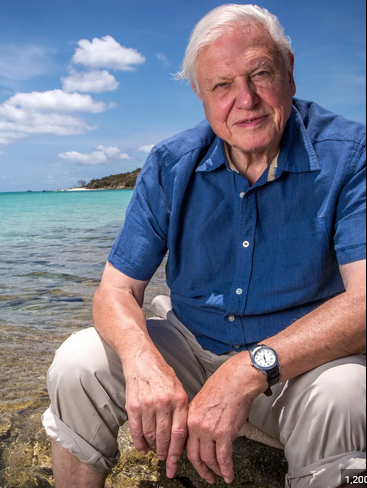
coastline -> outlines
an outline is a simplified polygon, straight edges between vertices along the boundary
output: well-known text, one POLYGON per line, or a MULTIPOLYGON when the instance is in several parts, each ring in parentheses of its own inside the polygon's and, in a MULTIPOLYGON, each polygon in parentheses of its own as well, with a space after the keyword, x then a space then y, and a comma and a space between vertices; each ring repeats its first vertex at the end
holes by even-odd
POLYGON ((109 187, 104 187, 100 188, 77 188, 65 189, 61 189, 53 190, 53 192, 73 192, 98 191, 117 190, 134 190, 134 187, 115 187, 117 188, 109 187))

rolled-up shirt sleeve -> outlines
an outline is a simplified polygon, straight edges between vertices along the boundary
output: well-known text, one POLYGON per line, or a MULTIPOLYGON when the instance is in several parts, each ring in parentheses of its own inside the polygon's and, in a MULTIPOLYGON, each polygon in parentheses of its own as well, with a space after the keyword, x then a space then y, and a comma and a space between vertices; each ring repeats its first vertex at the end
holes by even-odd
POLYGON ((135 191, 127 211, 125 223, 111 250, 108 260, 114 267, 126 275, 134 279, 144 281, 150 280, 161 263, 167 251, 167 238, 170 215, 169 205, 164 190, 161 185, 161 174, 158 151, 153 150, 148 159, 137 181, 135 191))
POLYGON ((366 259, 366 146, 363 144, 358 152, 355 161, 353 161, 349 172, 348 179, 340 195, 337 209, 336 222, 335 245, 339 266, 366 259))

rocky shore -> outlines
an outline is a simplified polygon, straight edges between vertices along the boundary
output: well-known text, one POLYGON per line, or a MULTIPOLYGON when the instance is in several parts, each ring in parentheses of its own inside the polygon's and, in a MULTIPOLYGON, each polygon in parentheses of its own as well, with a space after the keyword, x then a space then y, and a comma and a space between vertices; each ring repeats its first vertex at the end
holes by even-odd
MULTIPOLYGON (((14 337, 14 343, 8 348, 0 348, 0 355, 0 488, 41 488, 54 486, 49 442, 42 428, 40 419, 48 404, 48 398, 45 386, 47 368, 52 359, 53 353, 51 349, 41 357, 37 355, 37 344, 47 340, 46 334, 38 338, 35 344, 31 334, 20 337, 14 337), (17 345, 20 340, 29 342, 30 353, 17 357, 17 345), (25 380, 33 383, 32 396, 23 396, 19 389, 25 380), (12 376, 5 379, 1 372, 9 366, 9 362, 12 362, 12 376), (13 388, 12 400, 9 401, 9 388, 13 388), (4 396, 8 397, 6 403, 2 402, 4 396), (10 355, 18 358, 15 362, 10 355)), ((203 488, 207 485, 194 471, 187 458, 183 458, 177 478, 169 481, 165 476, 164 463, 160 463, 153 452, 144 458, 134 449, 127 424, 121 429, 120 436, 121 460, 105 485, 110 488, 203 488)), ((286 464, 283 452, 245 439, 237 439, 235 446, 236 479, 233 488, 283 488, 286 464)), ((225 487, 224 482, 218 480, 217 487, 225 487)))
MULTIPOLYGON (((0 488, 45 488, 54 486, 49 442, 44 433, 40 424, 40 417, 47 405, 46 399, 37 399, 22 411, 1 413, 0 442, 0 488)), ((177 477, 173 480, 168 480, 165 475, 165 468, 164 463, 160 463, 153 452, 144 458, 134 449, 127 424, 121 429, 119 440, 121 452, 121 460, 107 481, 106 488, 204 488, 209 485, 197 475, 186 457, 183 458, 177 477)), ((238 439, 235 444, 234 456, 236 471, 236 477, 233 488, 283 488, 286 465, 283 452, 243 439, 238 439)), ((218 481, 215 486, 222 488, 226 486, 224 481, 218 481)))
MULTIPOLYGON (((4 324, 0 319, 0 335, 2 339, 0 343, 0 488, 42 488, 54 486, 49 442, 41 426, 41 416, 48 406, 49 402, 46 387, 46 378, 47 370, 52 361, 56 349, 73 331, 91 325, 91 296, 85 298, 85 307, 72 326, 61 331, 36 328, 31 328, 4 324)), ((183 458, 177 478, 169 481, 165 476, 165 467, 152 452, 147 457, 143 457, 134 449, 127 424, 121 429, 120 438, 121 460, 106 483, 107 488, 203 488, 208 485, 197 475, 187 459, 183 458)), ((283 488, 287 469, 284 452, 244 439, 238 439, 235 444, 235 454, 236 479, 232 487, 237 488, 283 488)), ((146 303, 150 303, 152 297, 164 292, 164 268, 161 266, 147 291, 146 303)), ((226 486, 222 480, 215 485, 219 488, 226 486)), ((144 306, 145 313, 149 316, 148 307, 144 306)))

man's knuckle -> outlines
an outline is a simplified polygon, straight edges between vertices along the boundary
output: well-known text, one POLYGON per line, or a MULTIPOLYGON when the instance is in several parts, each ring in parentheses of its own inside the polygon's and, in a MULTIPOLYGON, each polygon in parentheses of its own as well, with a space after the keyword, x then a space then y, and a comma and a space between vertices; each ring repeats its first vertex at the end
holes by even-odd
POLYGON ((185 440, 187 436, 187 429, 183 429, 185 428, 181 429, 175 429, 172 434, 172 437, 175 439, 179 441, 181 440, 185 440))
POLYGON ((133 438, 137 440, 144 439, 144 436, 142 432, 140 431, 135 430, 131 430, 131 434, 133 438))
POLYGON ((158 397, 157 396, 156 403, 159 409, 163 409, 166 410, 170 407, 171 403, 171 399, 169 396, 165 395, 162 395, 158 397))
POLYGON ((199 461, 199 456, 196 454, 190 453, 188 452, 187 456, 189 460, 193 465, 197 465, 198 464, 200 460, 199 461))
POLYGON ((141 404, 138 402, 130 402, 127 406, 128 413, 129 412, 137 415, 141 413, 141 404))
POLYGON ((207 422, 203 422, 201 426, 201 428, 202 432, 206 435, 211 435, 212 433, 212 426, 211 424, 207 422))
POLYGON ((222 456, 218 456, 217 459, 219 465, 223 467, 230 467, 232 463, 232 460, 227 457, 222 456))
POLYGON ((217 462, 215 458, 208 456, 209 457, 204 456, 203 455, 202 460, 207 466, 212 467, 216 466, 217 464, 217 462))
POLYGON ((158 434, 156 438, 157 442, 157 443, 162 444, 169 444, 171 440, 171 436, 166 434, 158 434))
POLYGON ((176 401, 178 406, 182 408, 188 405, 188 398, 187 394, 183 393, 181 393, 177 395, 176 401))
POLYGON ((216 429, 214 434, 216 439, 224 439, 222 438, 226 437, 227 433, 226 429, 222 428, 218 428, 216 429))
POLYGON ((152 432, 147 432, 143 434, 145 435, 144 436, 146 440, 150 442, 154 442, 156 439, 156 434, 152 432))
POLYGON ((154 409, 155 405, 155 399, 151 397, 145 397, 142 402, 142 410, 145 411, 150 411, 154 409))
POLYGON ((198 429, 201 425, 201 424, 200 420, 194 417, 190 417, 188 421, 188 426, 189 430, 193 430, 194 431, 198 429))

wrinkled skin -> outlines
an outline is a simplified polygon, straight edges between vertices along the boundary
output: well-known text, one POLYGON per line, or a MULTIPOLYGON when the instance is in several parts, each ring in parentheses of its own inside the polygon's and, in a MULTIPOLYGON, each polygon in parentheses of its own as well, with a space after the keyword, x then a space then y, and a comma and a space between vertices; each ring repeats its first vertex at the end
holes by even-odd
POLYGON ((215 483, 215 474, 223 478, 228 484, 234 481, 234 473, 232 457, 233 449, 233 443, 249 417, 253 403, 256 397, 267 389, 267 382, 264 375, 252 368, 249 353, 241 353, 225 363, 208 381, 202 390, 190 404, 189 417, 189 437, 187 446, 188 456, 200 476, 211 484, 215 483))
POLYGON ((162 461, 167 461, 167 476, 173 479, 177 472, 178 465, 186 443, 187 437, 188 399, 183 387, 173 370, 157 352, 149 351, 149 345, 147 349, 143 348, 141 353, 125 369, 127 392, 127 400, 126 407, 129 419, 131 432, 135 447, 145 456, 149 448, 156 451, 158 458, 162 461))
POLYGON ((292 101, 296 91, 293 75, 294 58, 291 54, 287 65, 270 36, 262 27, 255 24, 251 26, 241 26, 241 29, 231 29, 217 41, 203 48, 198 57, 197 64, 197 85, 194 89, 203 103, 207 119, 216 134, 227 143, 234 163, 238 164, 238 169, 247 177, 247 169, 252 165, 256 167, 255 180, 260 177, 270 161, 277 155, 284 130, 292 110, 292 101))

